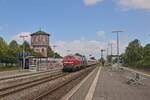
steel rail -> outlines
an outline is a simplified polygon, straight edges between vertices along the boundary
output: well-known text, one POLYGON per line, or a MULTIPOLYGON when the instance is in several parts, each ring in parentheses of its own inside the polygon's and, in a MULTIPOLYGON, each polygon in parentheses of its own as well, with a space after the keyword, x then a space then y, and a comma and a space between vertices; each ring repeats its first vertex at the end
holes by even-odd
MULTIPOLYGON (((72 82, 73 81, 77 80, 79 77, 77 76, 67 81, 63 82, 56 87, 53 88, 48 91, 47 91, 35 98, 32 100, 43 100, 41 99, 52 93, 64 86, 72 82)), ((92 68, 90 68, 85 71, 88 71, 92 68)), ((81 74, 85 72, 83 72, 79 73, 82 75, 84 74, 81 74)), ((90 65, 91 66, 94 64, 90 65)), ((80 75, 80 77, 81 77, 81 76, 80 75)))
POLYGON ((55 80, 66 75, 68 75, 68 73, 62 73, 64 72, 60 73, 59 73, 55 75, 51 75, 51 77, 49 76, 46 77, 41 79, 28 82, 23 84, 19 84, 11 87, 5 88, 0 91, 1 93, 0 94, 0 98, 1 98, 8 95, 21 91, 25 89, 27 89, 38 85, 49 81, 55 80))
POLYGON ((41 71, 40 72, 28 73, 16 75, 11 76, 3 77, 0 78, 0 81, 14 78, 18 78, 26 76, 34 75, 43 73, 47 72, 51 72, 59 70, 62 70, 60 69, 52 69, 54 70, 41 71))

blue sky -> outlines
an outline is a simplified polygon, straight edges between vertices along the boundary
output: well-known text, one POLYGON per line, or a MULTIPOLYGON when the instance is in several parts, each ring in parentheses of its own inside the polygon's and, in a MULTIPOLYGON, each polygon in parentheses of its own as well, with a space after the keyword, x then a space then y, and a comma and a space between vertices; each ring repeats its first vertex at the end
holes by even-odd
POLYGON ((121 51, 123 51, 128 42, 136 38, 140 39, 143 45, 150 42, 150 36, 147 35, 150 34, 150 1, 146 0, 132 0, 0 0, 0 35, 8 42, 15 38, 16 39, 18 35, 23 32, 29 34, 39 30, 40 27, 42 30, 47 32, 51 34, 51 45, 56 44, 58 45, 57 51, 64 55, 67 49, 71 49, 73 53, 74 52, 81 52, 87 54, 91 54, 95 55, 99 54, 99 48, 106 48, 108 43, 113 41, 114 45, 114 54, 115 52, 115 45, 116 35, 110 32, 113 30, 120 29, 125 31, 120 34, 120 39, 121 51), (92 44, 97 51, 93 51, 90 47, 92 44), (84 47, 86 47, 87 51, 83 52, 84 47))

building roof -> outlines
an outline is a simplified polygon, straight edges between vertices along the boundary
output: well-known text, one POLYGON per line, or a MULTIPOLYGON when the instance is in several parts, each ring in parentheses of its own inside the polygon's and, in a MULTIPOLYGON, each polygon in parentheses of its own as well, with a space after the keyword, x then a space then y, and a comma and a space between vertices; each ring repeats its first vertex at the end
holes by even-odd
POLYGON ((36 35, 49 35, 47 36, 51 35, 43 31, 39 30, 39 31, 32 33, 31 36, 36 35))

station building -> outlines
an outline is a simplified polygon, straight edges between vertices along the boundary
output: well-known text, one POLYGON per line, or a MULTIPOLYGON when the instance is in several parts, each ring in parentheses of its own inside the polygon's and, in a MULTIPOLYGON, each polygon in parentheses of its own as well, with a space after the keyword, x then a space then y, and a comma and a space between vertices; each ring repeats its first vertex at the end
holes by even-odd
POLYGON ((42 54, 44 58, 45 57, 48 57, 48 53, 49 41, 49 36, 51 35, 43 31, 40 30, 31 34, 31 46, 35 52, 38 52, 42 54))
POLYGON ((42 57, 31 57, 29 60, 29 70, 32 71, 42 71, 52 69, 59 67, 62 67, 62 59, 60 59, 52 58, 48 57, 48 48, 50 48, 49 42, 50 38, 49 40, 50 34, 48 33, 40 30, 31 34, 31 47, 34 51, 42 54, 42 57))

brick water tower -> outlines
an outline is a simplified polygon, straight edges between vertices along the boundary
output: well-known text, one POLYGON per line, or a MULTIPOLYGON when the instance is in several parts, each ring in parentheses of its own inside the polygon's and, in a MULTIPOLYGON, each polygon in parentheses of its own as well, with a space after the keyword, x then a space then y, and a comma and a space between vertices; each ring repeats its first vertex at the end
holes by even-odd
POLYGON ((49 37, 50 35, 49 34, 45 32, 40 30, 41 31, 38 31, 34 33, 31 34, 31 45, 34 51, 37 52, 41 53, 43 56, 44 57, 48 57, 48 53, 49 41, 49 37))

